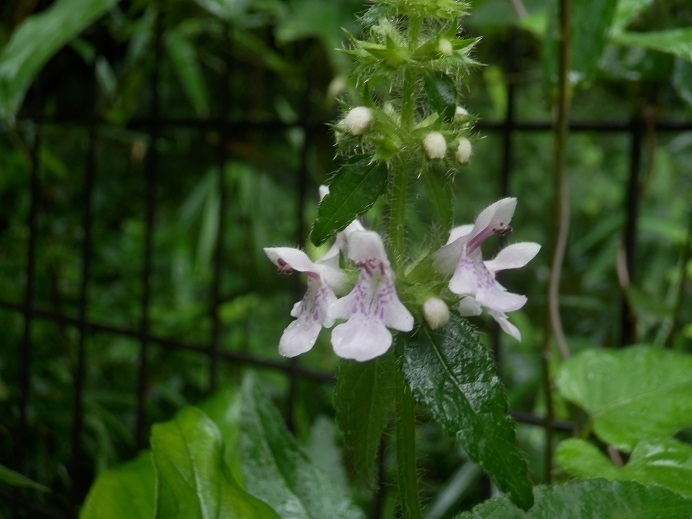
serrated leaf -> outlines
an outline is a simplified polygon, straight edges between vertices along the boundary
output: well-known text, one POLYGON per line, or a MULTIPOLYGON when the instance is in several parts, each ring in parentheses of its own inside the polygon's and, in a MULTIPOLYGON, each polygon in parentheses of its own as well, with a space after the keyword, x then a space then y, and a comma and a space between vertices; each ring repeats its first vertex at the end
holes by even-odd
POLYGON ((344 434, 345 443, 357 473, 370 486, 375 486, 375 468, 378 451, 382 434, 393 412, 395 396, 395 388, 393 355, 390 353, 365 363, 348 360, 340 360, 334 399, 337 423, 344 434))
POLYGON ((415 335, 398 334, 396 340, 403 356, 402 369, 405 378, 418 402, 426 407, 436 421, 449 433, 455 435, 470 458, 481 466, 503 492, 507 493, 513 501, 526 510, 532 505, 533 499, 526 463, 516 444, 514 423, 508 414, 508 405, 505 391, 496 373, 495 365, 490 353, 479 341, 477 334, 464 319, 456 315, 452 315, 448 324, 439 330, 433 332, 425 326, 415 335))
POLYGON ((260 519, 279 519, 278 515, 266 504, 244 491, 231 475, 225 464, 223 454, 223 444, 218 427, 199 408, 187 407, 182 409, 172 421, 153 425, 151 436, 152 454, 156 475, 156 519, 170 518, 203 519, 244 519, 250 517, 260 519))
POLYGON ((573 476, 585 478, 603 478, 611 480, 622 480, 637 481, 643 484, 657 484, 687 497, 692 497, 692 447, 673 439, 645 440, 636 445, 626 465, 621 467, 614 466, 605 454, 592 444, 580 439, 567 439, 559 444, 555 454, 557 464, 573 476))
POLYGON ((317 247, 348 226, 356 218, 367 211, 384 192, 387 184, 387 169, 385 164, 378 162, 371 163, 369 157, 360 155, 354 157, 341 168, 329 184, 329 193, 321 202, 318 209, 318 217, 312 229, 311 240, 317 247))
POLYGON ((623 451, 630 452, 641 439, 667 437, 692 423, 692 356, 674 351, 644 346, 636 346, 615 351, 587 350, 568 360, 561 366, 556 379, 557 386, 564 396, 588 412, 595 432, 601 439, 623 451))
POLYGON ((80 519, 150 519, 154 517, 155 487, 154 469, 151 458, 151 452, 147 450, 138 455, 135 459, 121 464, 100 474, 90 489, 79 515, 80 519))
POLYGON ((513 506, 507 498, 493 499, 478 506, 471 511, 459 515, 455 519, 579 519, 652 519, 686 519, 692 516, 692 501, 661 487, 645 486, 635 482, 618 482, 603 480, 576 480, 560 486, 539 486, 534 488, 535 504, 531 510, 524 512, 513 506))
POLYGON ((687 61, 692 63, 692 28, 680 28, 660 31, 648 32, 622 32, 613 34, 611 40, 618 45, 641 47, 674 55, 687 61))
POLYGON ((0 120, 12 121, 24 98, 26 91, 40 70, 53 55, 88 26, 116 4, 119 0, 58 0, 38 14, 30 15, 14 32, 0 54, 0 120))
POLYGON ((241 419, 242 460, 247 489, 274 507, 283 519, 362 519, 363 514, 327 475, 311 463, 308 456, 299 446, 283 425, 283 420, 269 398, 264 394, 251 377, 247 377, 243 383, 242 394, 244 412, 241 419))
POLYGON ((441 117, 446 122, 450 122, 453 120, 459 100, 459 95, 454 82, 450 76, 442 72, 429 72, 424 75, 424 90, 428 100, 433 108, 441 117))
MULTIPOLYGON (((604 50, 617 5, 617 0, 572 0, 570 13, 570 39, 571 59, 569 65, 569 81, 574 86, 580 86, 590 81, 597 69, 598 62, 604 50)), ((558 23, 557 2, 552 2, 549 8, 547 32, 544 41, 542 61, 546 79, 551 88, 558 84, 558 23)))

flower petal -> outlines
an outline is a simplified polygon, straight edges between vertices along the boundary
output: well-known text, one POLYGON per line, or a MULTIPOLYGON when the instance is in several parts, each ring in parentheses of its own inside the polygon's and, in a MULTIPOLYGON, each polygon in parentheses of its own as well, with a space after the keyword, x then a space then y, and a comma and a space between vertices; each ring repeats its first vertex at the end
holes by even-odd
POLYGON ((517 327, 508 321, 507 317, 504 313, 500 312, 496 312, 491 310, 489 313, 493 318, 500 326, 503 331, 518 341, 521 341, 521 334, 517 327))
POLYGON ((509 312, 517 310, 523 307, 527 301, 527 296, 507 292, 499 283, 497 283, 489 289, 477 290, 476 298, 479 303, 490 310, 494 310, 500 312, 509 312))
POLYGON ((348 321, 335 327, 332 333, 331 340, 335 353, 342 358, 351 359, 363 362, 384 354, 391 347, 392 337, 382 321, 375 319, 353 318, 348 321))
POLYGON ((389 264, 381 237, 375 231, 355 231, 347 237, 347 257, 355 262, 375 258, 383 263, 385 267, 389 267, 389 264))
POLYGON ((383 323, 389 328, 407 332, 413 330, 414 319, 411 313, 407 309, 399 300, 394 292, 394 299, 387 303, 383 308, 384 312, 383 319, 383 323))
POLYGON ((541 248, 539 244, 531 242, 520 242, 508 246, 501 250, 495 258, 484 263, 487 269, 494 273, 502 270, 520 268, 526 265, 530 260, 534 258, 541 248))
POLYGON ((476 294, 478 287, 478 274, 475 261, 463 256, 459 262, 454 274, 449 283, 449 290, 458 295, 469 294, 476 294))
POLYGON ((294 357, 310 350, 313 346, 322 327, 319 321, 313 320, 304 316, 292 322, 285 330, 280 340, 279 347, 280 354, 286 357, 294 357))
POLYGON ((316 272, 316 264, 312 262, 305 252, 295 248, 285 247, 276 247, 274 248, 264 248, 265 253, 274 264, 280 267, 279 260, 281 260, 294 270, 301 272, 316 272))
POLYGON ((478 302, 473 296, 469 295, 462 298, 459 303, 459 312, 461 316, 477 316, 482 314, 482 307, 478 302))
POLYGON ((500 222, 506 224, 508 224, 511 220, 515 210, 517 202, 516 198, 511 197, 502 199, 490 205, 481 212, 475 220, 473 229, 471 233, 472 237, 476 235, 486 228, 492 222, 500 222))
POLYGON ((434 253, 432 267, 443 275, 452 275, 455 271, 459 262, 459 259, 463 251, 465 241, 458 239, 447 244, 434 253))
POLYGON ((474 224, 466 224, 454 228, 450 231, 450 235, 447 244, 448 244, 462 237, 470 235, 474 227, 474 224))

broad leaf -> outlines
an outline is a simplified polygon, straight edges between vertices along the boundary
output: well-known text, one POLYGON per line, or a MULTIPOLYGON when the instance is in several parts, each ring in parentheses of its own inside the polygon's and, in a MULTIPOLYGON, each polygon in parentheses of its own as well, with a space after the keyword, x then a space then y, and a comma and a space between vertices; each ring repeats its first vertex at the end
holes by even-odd
POLYGON ((387 169, 384 163, 377 162, 371 163, 369 157, 361 156, 355 156, 343 166, 329 184, 329 192, 319 205, 318 217, 312 229, 311 239, 314 244, 319 246, 351 223, 354 219, 368 210, 385 190, 387 183, 387 169))
POLYGON ((244 491, 231 475, 224 462, 222 439, 218 428, 202 411, 193 407, 185 407, 172 421, 154 425, 152 429, 151 441, 156 477, 156 518, 217 519, 244 519, 250 517, 260 519, 279 519, 278 515, 266 504, 244 491))
POLYGON ((650 6, 653 2, 653 0, 618 0, 617 7, 613 22, 611 29, 616 32, 624 30, 630 22, 650 6))
POLYGON ((100 474, 90 489, 80 513, 80 519, 150 519, 154 517, 155 488, 155 477, 151 457, 151 452, 147 450, 138 455, 135 459, 121 464, 100 474))
MULTIPOLYGON (((569 80, 572 85, 578 86, 589 81, 597 70, 598 61, 605 47, 609 31, 615 12, 617 0, 572 0, 570 15, 571 19, 570 24, 571 28, 570 41, 571 58, 569 65, 569 80)), ((557 8, 558 2, 551 2, 549 13, 547 33, 544 39, 543 54, 542 58, 545 75, 549 85, 554 87, 558 81, 558 17, 557 8)))
POLYGON ((604 453, 592 444, 580 439, 569 439, 560 443, 556 452, 556 460, 559 465, 573 476, 585 478, 596 478, 600 477, 611 480, 624 480, 637 481, 643 484, 658 484, 678 493, 692 498, 692 447, 672 439, 648 440, 637 443, 626 465, 622 467, 615 467, 604 453))
POLYGON ((118 2, 118 0, 56 0, 50 7, 39 13, 28 17, 15 31, 0 55, 0 119, 12 121, 31 83, 40 70, 55 53, 118 2))
POLYGON ((247 377, 243 383, 242 395, 244 412, 241 419, 242 427, 242 457, 246 488, 251 492, 273 506, 283 519, 351 519, 362 518, 363 514, 322 471, 313 465, 306 454, 299 446, 283 425, 283 420, 270 400, 257 386, 251 377, 247 377))
POLYGON ((425 406, 435 420, 448 432, 456 436, 470 458, 481 466, 491 477, 500 489, 522 508, 528 509, 532 503, 531 483, 528 478, 526 463, 516 444, 514 423, 508 415, 508 406, 505 391, 496 373, 494 361, 489 351, 479 343, 478 335, 465 320, 456 315, 452 315, 448 324, 439 330, 433 332, 425 326, 415 335, 398 334, 396 339, 403 354, 402 371, 418 403, 425 406))
POLYGON ((645 486, 635 482, 618 482, 603 480, 576 480, 560 486, 539 486, 534 488, 535 504, 527 513, 517 509, 507 498, 493 499, 475 507, 472 511, 461 514, 455 519, 557 519, 652 519, 684 519, 692 517, 692 501, 661 487, 645 486))
POLYGON ((588 412, 595 432, 602 440, 628 453, 641 439, 667 437, 692 423, 692 356, 677 352, 652 347, 638 346, 615 351, 587 350, 564 363, 559 370, 556 381, 558 387, 564 396, 588 412))
POLYGON ((357 473, 372 487, 375 483, 375 464, 382 434, 392 415, 395 397, 394 392, 395 384, 393 355, 390 353, 365 363, 348 360, 340 360, 334 399, 337 422, 345 437, 345 441, 357 473))
POLYGON ((424 75, 424 89, 428 100, 433 108, 442 118, 446 122, 451 122, 454 118, 457 106, 459 102, 459 96, 454 82, 450 76, 442 72, 429 72, 424 75))
POLYGON ((641 47, 675 55, 689 62, 692 62, 692 28, 686 28, 672 29, 653 32, 625 32, 613 34, 612 38, 612 42, 619 45, 628 46, 641 47))

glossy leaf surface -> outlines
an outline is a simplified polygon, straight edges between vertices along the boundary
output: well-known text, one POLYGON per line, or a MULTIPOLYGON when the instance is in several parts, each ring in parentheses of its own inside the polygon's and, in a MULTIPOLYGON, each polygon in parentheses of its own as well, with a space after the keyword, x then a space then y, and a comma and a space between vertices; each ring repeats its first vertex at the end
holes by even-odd
POLYGON ((199 408, 185 407, 172 421, 154 425, 152 429, 151 441, 156 477, 156 518, 217 519, 244 519, 250 517, 261 519, 278 519, 278 515, 266 504, 244 491, 234 479, 224 463, 222 438, 218 428, 199 408))
POLYGON ((526 463, 515 442, 515 426, 508 414, 508 406, 505 391, 496 373, 495 365, 490 353, 479 341, 477 334, 465 319, 453 314, 447 325, 436 331, 432 331, 426 327, 412 336, 398 334, 396 339, 403 354, 402 371, 418 402, 426 407, 433 417, 448 433, 455 435, 471 459, 480 465, 491 477, 500 489, 522 508, 529 508, 532 503, 531 483, 528 478, 526 463))
POLYGON ((605 454, 592 444, 580 439, 567 439, 559 444, 556 453, 556 460, 559 465, 573 476, 588 478, 602 477, 611 480, 626 480, 637 481, 643 484, 658 484, 685 496, 692 498, 692 447, 672 439, 646 440, 636 445, 626 465, 622 467, 615 467, 605 454))
POLYGON ((471 511, 461 514, 455 519, 499 519, 616 519, 684 519, 692 516, 692 501, 661 487, 645 486, 635 482, 618 482, 603 480, 575 480, 564 485, 534 487, 535 505, 527 512, 517 509, 507 498, 493 499, 478 506, 471 511))
POLYGON ((320 519, 324 518, 343 519, 360 519, 364 515, 321 470, 315 467, 284 426, 283 420, 269 399, 249 376, 243 384, 242 394, 244 411, 241 418, 241 430, 242 458, 246 487, 251 493, 267 502, 278 512, 282 519, 320 519))
POLYGON ((368 210, 385 190, 387 183, 387 169, 385 164, 377 162, 372 164, 368 157, 356 156, 343 166, 329 184, 330 193, 322 200, 319 206, 317 219, 312 229, 311 240, 316 245, 320 245, 350 224, 354 219, 368 210))
POLYGON ((91 488, 80 513, 80 519, 119 519, 123 518, 140 519, 150 519, 154 517, 155 487, 155 480, 154 469, 151 458, 151 452, 147 450, 138 455, 135 459, 121 464, 100 474, 91 488))
POLYGON ((0 120, 13 120, 27 90, 39 71, 53 55, 88 26, 118 2, 118 0, 57 0, 49 8, 27 18, 14 32, 9 41, 0 54, 0 120))
POLYGON ((557 386, 564 396, 588 412, 595 432, 604 441, 628 453, 641 439, 669 437, 692 422, 692 356, 673 351, 643 346, 638 346, 615 351, 588 350, 570 359, 561 366, 556 379, 557 386))
POLYGON ((375 483, 375 464, 383 431, 393 412, 395 395, 394 364, 393 354, 389 353, 365 363, 348 360, 340 360, 334 399, 337 422, 344 435, 346 445, 357 473, 372 487, 375 483))

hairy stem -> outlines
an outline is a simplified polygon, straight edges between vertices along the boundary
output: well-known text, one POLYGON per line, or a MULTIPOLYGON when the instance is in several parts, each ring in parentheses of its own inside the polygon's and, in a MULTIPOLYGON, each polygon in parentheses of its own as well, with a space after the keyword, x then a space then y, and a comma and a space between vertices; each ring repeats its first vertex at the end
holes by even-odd
POLYGON ((401 517, 405 519, 421 519, 421 510, 418 488, 416 464, 415 427, 415 403, 408 387, 401 373, 397 373, 396 399, 397 419, 396 427, 397 471, 400 497, 401 517))

